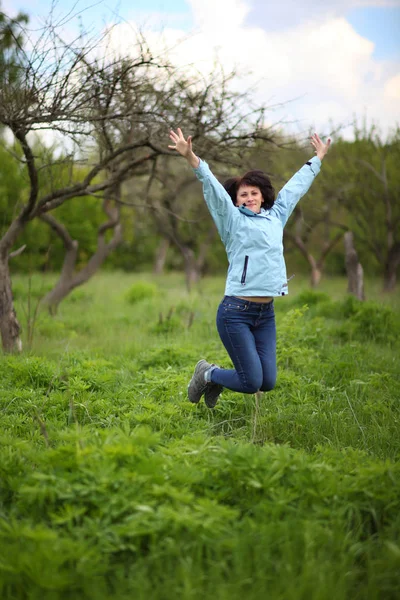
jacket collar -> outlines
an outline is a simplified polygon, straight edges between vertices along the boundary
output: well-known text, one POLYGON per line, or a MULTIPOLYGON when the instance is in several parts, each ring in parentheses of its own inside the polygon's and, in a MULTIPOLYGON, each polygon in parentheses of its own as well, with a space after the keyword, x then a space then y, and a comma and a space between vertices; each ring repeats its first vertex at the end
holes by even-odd
POLYGON ((270 211, 263 208, 261 208, 260 213, 255 213, 249 209, 241 205, 238 209, 241 213, 247 216, 254 217, 266 217, 268 216, 270 211))

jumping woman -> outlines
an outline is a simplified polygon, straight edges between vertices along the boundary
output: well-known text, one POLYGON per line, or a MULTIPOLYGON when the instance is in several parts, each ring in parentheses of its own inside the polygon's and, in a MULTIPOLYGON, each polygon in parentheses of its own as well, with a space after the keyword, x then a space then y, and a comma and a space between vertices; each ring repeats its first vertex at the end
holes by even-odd
POLYGON ((316 154, 289 180, 276 197, 269 177, 260 170, 249 171, 243 177, 231 178, 223 186, 215 177, 206 163, 193 153, 191 136, 185 139, 181 129, 169 132, 173 144, 168 147, 175 150, 185 158, 202 184, 204 197, 226 250, 229 263, 224 296, 218 308, 216 323, 220 337, 233 363, 234 369, 223 369, 202 359, 197 364, 188 387, 188 398, 193 403, 198 403, 203 395, 206 405, 210 408, 214 407, 223 388, 249 394, 259 391, 270 391, 275 387, 277 373, 276 358, 276 331, 274 309, 274 298, 288 294, 288 285, 283 250, 283 229, 297 203, 307 192, 320 169, 322 160, 328 151, 331 139, 324 143, 315 133, 310 140, 316 154))

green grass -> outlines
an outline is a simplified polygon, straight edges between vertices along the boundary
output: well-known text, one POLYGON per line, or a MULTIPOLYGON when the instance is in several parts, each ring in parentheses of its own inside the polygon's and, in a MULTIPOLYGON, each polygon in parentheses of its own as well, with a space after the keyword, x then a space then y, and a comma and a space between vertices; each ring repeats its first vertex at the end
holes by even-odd
MULTIPOLYGON (((196 361, 202 356, 228 367, 230 362, 215 329, 215 313, 223 291, 223 278, 209 278, 189 296, 181 276, 130 275, 115 273, 100 275, 66 299, 53 319, 42 311, 36 319, 31 347, 19 356, 2 356, 0 364, 0 597, 5 600, 123 599, 198 600, 211 596, 217 600, 255 599, 294 600, 398 599, 400 587, 400 407, 400 302, 397 296, 382 296, 377 282, 367 282, 367 304, 345 296, 345 280, 326 281, 315 294, 300 280, 291 286, 291 297, 276 300, 279 375, 276 390, 257 399, 225 390, 214 411, 187 402, 186 387, 196 361)), ((27 277, 16 277, 16 308, 27 338, 27 322, 34 309, 35 299, 51 286, 51 277, 33 276, 29 310, 27 277)))

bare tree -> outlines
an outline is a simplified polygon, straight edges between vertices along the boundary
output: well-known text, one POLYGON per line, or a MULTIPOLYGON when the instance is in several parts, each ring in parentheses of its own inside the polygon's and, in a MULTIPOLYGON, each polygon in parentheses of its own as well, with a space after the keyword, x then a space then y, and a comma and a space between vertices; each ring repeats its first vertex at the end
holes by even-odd
MULTIPOLYGON (((400 131, 397 132, 397 147, 391 148, 385 148, 380 143, 378 147, 381 155, 379 168, 375 168, 371 162, 363 159, 358 159, 358 163, 363 171, 367 170, 372 174, 380 188, 380 199, 383 203, 384 209, 384 222, 385 234, 381 243, 377 239, 370 238, 371 230, 371 223, 368 219, 367 214, 368 208, 364 205, 364 214, 355 214, 354 209, 349 202, 348 207, 351 211, 353 215, 360 224, 364 223, 368 227, 361 227, 363 240, 368 243, 368 239, 371 239, 371 246, 378 261, 383 261, 384 267, 384 281, 383 285, 384 291, 393 291, 395 287, 397 279, 397 272, 400 265, 400 212, 399 208, 400 192, 400 187, 395 188, 390 186, 388 175, 389 151, 395 152, 400 159, 400 131)), ((364 199, 371 190, 370 189, 364 193, 364 199)))
POLYGON ((360 254, 368 254, 371 262, 375 261, 376 266, 380 268, 383 276, 383 290, 394 291, 396 283, 400 260, 400 172, 398 167, 400 158, 400 129, 397 127, 384 142, 375 127, 359 129, 355 126, 355 142, 340 140, 335 145, 335 153, 328 165, 328 171, 332 169, 332 177, 341 183, 340 200, 350 216, 350 228, 354 234, 360 254))
POLYGON ((170 240, 166 237, 162 237, 159 243, 157 248, 153 267, 153 271, 155 275, 160 275, 164 272, 164 268, 166 263, 168 252, 170 245, 170 240))
POLYGON ((333 222, 330 217, 331 207, 329 202, 326 199, 324 207, 312 215, 303 205, 297 205, 292 218, 291 226, 284 230, 284 239, 289 240, 299 250, 306 260, 311 270, 310 279, 310 283, 312 287, 316 287, 320 282, 327 257, 341 239, 347 230, 346 226, 333 222), (317 228, 323 231, 322 242, 319 242, 317 251, 312 241, 312 237, 316 232, 317 228), (305 211, 307 216, 303 216, 305 211))
MULTIPOLYGON (((13 305, 9 267, 9 259, 20 236, 29 222, 35 219, 45 221, 61 239, 65 249, 65 258, 59 281, 45 299, 54 313, 61 300, 75 287, 88 280, 121 239, 120 208, 122 183, 135 175, 147 173, 152 181, 150 166, 161 154, 173 154, 166 149, 168 127, 178 124, 190 131, 199 151, 208 158, 230 166, 242 164, 247 148, 258 138, 274 143, 274 130, 262 128, 265 108, 250 106, 248 91, 239 94, 231 92, 229 85, 235 74, 216 76, 215 72, 207 79, 184 75, 170 65, 166 59, 154 59, 142 37, 138 37, 135 58, 116 57, 105 47, 99 56, 98 49, 103 40, 80 37, 67 44, 63 41, 49 22, 35 44, 23 44, 23 33, 15 38, 15 51, 10 61, 3 52, 1 64, 0 123, 11 131, 23 154, 23 165, 29 180, 29 198, 10 223, 0 241, 0 307, 2 344, 5 351, 21 348, 20 329, 13 305), (70 199, 95 195, 102 203, 107 219, 99 228, 97 249, 83 270, 76 269, 78 243, 52 212, 70 199), (35 132, 52 132, 63 149, 59 157, 52 156, 45 165, 35 154, 32 136, 35 132), (71 165, 69 182, 61 185, 51 178, 54 163, 63 161, 71 165), (46 176, 50 182, 50 189, 44 192, 39 179, 46 176), (106 235, 112 230, 111 240, 106 235)), ((188 281, 201 269, 208 241, 204 245, 195 262, 193 258, 193 248, 178 238, 179 229, 174 222, 168 238, 179 247, 185 259, 188 281)), ((175 186, 168 185, 168 190, 186 187, 183 179, 175 186)), ((172 202, 170 190, 164 198, 166 206, 172 202)), ((169 214, 180 215, 174 208, 169 214)))
MULTIPOLYGON (((40 38, 25 50, 22 41, 22 34, 15 37, 15 52, 1 52, 0 124, 9 129, 22 150, 24 167, 29 180, 29 196, 5 231, 0 241, 0 326, 3 349, 9 351, 21 348, 20 327, 14 309, 8 260, 19 237, 29 222, 38 218, 45 220, 63 240, 66 250, 66 256, 60 281, 48 299, 54 307, 68 291, 89 277, 120 238, 119 210, 117 206, 121 183, 163 151, 159 144, 161 125, 165 132, 165 118, 159 111, 155 101, 159 96, 157 85, 157 69, 170 67, 164 62, 154 60, 142 38, 138 40, 136 59, 125 60, 108 55, 99 58, 95 51, 101 41, 79 38, 70 43, 64 43, 49 23, 40 38), (71 239, 65 227, 50 214, 56 208, 73 198, 97 194, 103 203, 108 219, 100 228, 98 234, 98 251, 80 275, 74 274, 77 242, 71 239), (85 169, 71 169, 69 182, 60 186, 55 184, 44 194, 39 183, 39 173, 51 172, 54 161, 39 165, 30 133, 48 131, 57 136, 59 143, 65 145, 64 158, 72 164, 85 163, 85 169), (106 244, 104 235, 108 229, 113 229, 113 239, 106 244), (143 102, 138 106, 137 99, 141 92, 143 102)), ((11 28, 6 19, 0 26, 11 28)))
POLYGON ((159 186, 156 193, 154 184, 148 187, 148 191, 154 190, 148 197, 148 206, 152 208, 152 217, 158 233, 178 250, 183 259, 187 288, 190 292, 193 285, 199 281, 204 267, 207 251, 213 239, 216 235, 216 230, 201 203, 200 193, 193 190, 195 179, 193 174, 184 174, 179 177, 173 171, 168 169, 172 165, 165 165, 164 170, 159 164, 156 168, 159 186))
POLYGON ((349 231, 344 234, 345 258, 345 262, 348 279, 348 287, 347 292, 355 296, 360 300, 365 300, 363 272, 363 267, 359 261, 357 252, 354 246, 353 232, 349 231))
MULTIPOLYGON (((165 89, 173 70, 165 60, 162 65, 158 64, 156 73, 154 61, 143 59, 132 68, 132 62, 123 59, 106 75, 87 62, 87 68, 91 75, 91 81, 95 91, 92 98, 91 113, 95 112, 99 118, 93 122, 93 135, 96 143, 95 152, 99 161, 103 161, 121 148, 127 147, 129 159, 134 161, 131 167, 121 177, 118 173, 120 161, 125 160, 123 153, 117 161, 110 161, 104 168, 105 177, 114 182, 102 194, 102 206, 107 219, 98 229, 97 249, 84 268, 77 270, 76 266, 78 255, 78 241, 72 239, 64 226, 56 221, 54 217, 41 219, 47 222, 61 239, 65 248, 64 265, 59 279, 55 287, 42 301, 49 305, 50 312, 54 313, 59 303, 76 287, 86 282, 98 269, 107 257, 118 245, 122 240, 122 228, 120 207, 122 202, 122 182, 136 175, 147 174, 146 163, 151 163, 157 155, 166 151, 163 143, 167 129, 164 114, 164 105, 171 93, 171 84, 165 89), (112 239, 106 242, 107 231, 113 231, 112 239), (165 72, 163 77, 158 71, 161 67, 165 72), (143 148, 151 152, 143 155, 143 148)), ((143 45, 140 49, 143 57, 143 45)))
POLYGON ((60 302, 74 289, 89 280, 97 271, 107 257, 118 245, 122 239, 122 226, 120 222, 120 206, 117 201, 120 194, 121 183, 117 182, 114 186, 105 192, 103 203, 103 209, 109 219, 98 228, 97 250, 82 269, 76 271, 76 265, 78 253, 78 242, 71 237, 63 224, 59 222, 50 214, 41 214, 41 219, 48 224, 62 240, 65 248, 65 256, 60 276, 54 288, 44 297, 42 302, 48 305, 51 314, 55 313, 60 302), (106 242, 106 234, 108 230, 112 230, 113 234, 110 240, 106 242))

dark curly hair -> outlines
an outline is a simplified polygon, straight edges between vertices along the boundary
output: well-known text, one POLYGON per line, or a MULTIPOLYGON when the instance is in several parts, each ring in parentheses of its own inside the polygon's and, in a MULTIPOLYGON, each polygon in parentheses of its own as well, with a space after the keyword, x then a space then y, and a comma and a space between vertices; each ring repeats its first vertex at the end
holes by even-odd
POLYGON ((241 185, 252 186, 259 188, 263 198, 262 208, 267 209, 271 208, 273 206, 275 199, 275 191, 268 176, 262 170, 250 170, 241 177, 232 177, 226 180, 223 184, 223 186, 228 193, 234 205, 236 206, 237 198, 237 192, 241 185))

